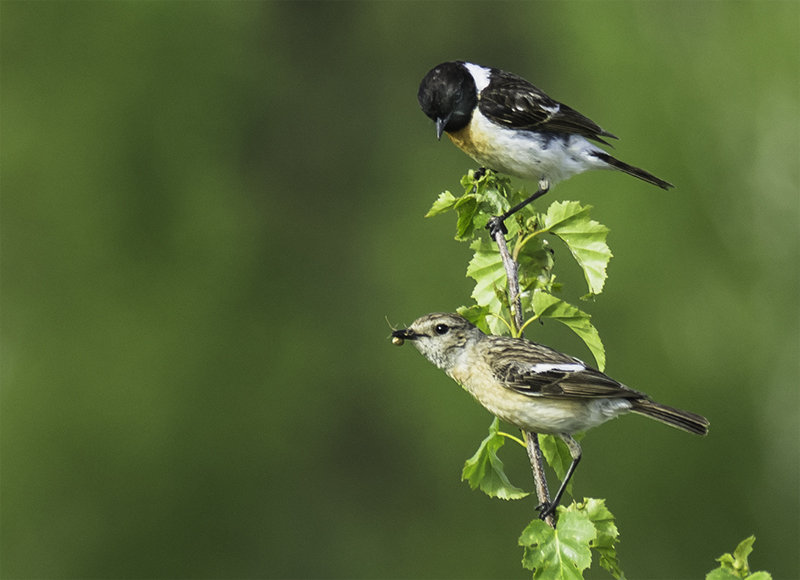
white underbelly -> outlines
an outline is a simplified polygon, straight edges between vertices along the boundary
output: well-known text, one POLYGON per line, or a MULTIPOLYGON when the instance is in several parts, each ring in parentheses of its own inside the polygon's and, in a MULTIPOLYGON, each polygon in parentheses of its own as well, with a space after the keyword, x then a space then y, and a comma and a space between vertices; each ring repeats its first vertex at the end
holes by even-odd
POLYGON ((470 123, 465 129, 450 135, 453 142, 481 165, 499 172, 528 179, 546 179, 553 184, 590 169, 609 167, 591 153, 601 150, 583 137, 578 135, 558 136, 504 128, 491 122, 477 110, 470 123))

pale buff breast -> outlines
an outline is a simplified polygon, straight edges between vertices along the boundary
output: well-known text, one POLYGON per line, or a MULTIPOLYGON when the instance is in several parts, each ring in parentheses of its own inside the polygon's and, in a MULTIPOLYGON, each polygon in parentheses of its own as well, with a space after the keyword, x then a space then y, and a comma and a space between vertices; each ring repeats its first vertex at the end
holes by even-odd
POLYGON ((631 406, 630 402, 624 399, 565 399, 538 397, 525 395, 505 387, 496 380, 487 366, 480 364, 458 365, 449 374, 483 406, 500 419, 527 431, 552 434, 565 433, 570 434, 597 426, 621 414, 628 412, 631 406))

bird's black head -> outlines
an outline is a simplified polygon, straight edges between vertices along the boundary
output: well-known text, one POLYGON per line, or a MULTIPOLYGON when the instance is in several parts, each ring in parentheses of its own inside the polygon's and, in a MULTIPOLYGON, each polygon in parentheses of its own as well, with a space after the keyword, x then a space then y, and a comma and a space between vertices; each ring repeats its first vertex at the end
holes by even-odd
POLYGON ((424 113, 436 123, 437 138, 441 138, 442 131, 454 132, 462 129, 470 122, 473 111, 477 104, 477 90, 475 82, 471 74, 461 62, 447 62, 439 65, 428 72, 421 82, 418 93, 418 101, 424 113))

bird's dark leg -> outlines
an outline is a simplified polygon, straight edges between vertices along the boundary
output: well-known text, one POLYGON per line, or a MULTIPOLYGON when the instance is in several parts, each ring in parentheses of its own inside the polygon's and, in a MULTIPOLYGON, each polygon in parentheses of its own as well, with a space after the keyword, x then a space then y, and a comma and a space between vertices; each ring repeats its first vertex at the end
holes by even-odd
POLYGON ((476 181, 480 180, 486 173, 487 169, 486 167, 479 167, 478 169, 474 171, 473 176, 473 180, 476 181))
POLYGON ((540 512, 539 517, 544 520, 549 515, 554 513, 579 462, 582 455, 580 446, 577 441, 569 435, 561 434, 560 437, 568 445, 572 459, 572 461, 558 490, 552 502, 540 504, 537 508, 540 512))
POLYGON ((507 233, 507 229, 504 224, 505 220, 549 191, 550 186, 549 181, 542 178, 539 182, 539 187, 537 191, 525 200, 511 208, 501 215, 492 217, 488 222, 486 227, 494 239, 497 232, 507 233))

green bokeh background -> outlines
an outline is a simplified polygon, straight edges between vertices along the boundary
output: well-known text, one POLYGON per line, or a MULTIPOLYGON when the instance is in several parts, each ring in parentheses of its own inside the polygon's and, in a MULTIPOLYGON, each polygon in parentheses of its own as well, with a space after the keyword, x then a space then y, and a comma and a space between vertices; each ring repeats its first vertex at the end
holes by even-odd
MULTIPOLYGON (((604 295, 583 307, 591 313, 608 349, 608 373, 664 402, 706 414, 713 425, 708 439, 694 438, 639 418, 625 417, 588 434, 575 494, 605 498, 619 520, 622 564, 629 578, 699 578, 748 534, 758 536, 751 564, 780 578, 798 578, 800 480, 798 473, 800 86, 800 5, 796 2, 3 2, 0 6, 2 32, 2 496, 0 573, 7 578, 526 578, 516 537, 533 515, 534 499, 505 503, 468 490, 459 473, 490 425, 490 416, 412 349, 391 347, 388 326, 470 302, 466 247, 454 241, 453 218, 422 219, 441 189, 453 189, 472 162, 449 143, 435 141, 433 125, 418 111, 415 95, 419 79, 438 62, 459 58, 516 71, 621 137, 615 153, 678 185, 670 194, 618 173, 590 172, 558 185, 548 199, 577 199, 596 206, 592 216, 610 227, 613 258, 604 295)), ((527 336, 588 358, 577 338, 550 322, 527 336)), ((562 278, 572 298, 586 291, 564 248, 557 249, 562 278)), ((502 453, 515 484, 531 481, 524 454, 509 446, 502 453)))

